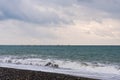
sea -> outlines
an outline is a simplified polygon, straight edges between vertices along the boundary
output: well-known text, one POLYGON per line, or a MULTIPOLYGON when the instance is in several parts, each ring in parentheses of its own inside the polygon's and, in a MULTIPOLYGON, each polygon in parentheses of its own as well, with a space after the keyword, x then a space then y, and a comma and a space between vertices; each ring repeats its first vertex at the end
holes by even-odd
POLYGON ((99 79, 104 80, 120 80, 120 46, 111 46, 105 45, 107 46, 97 45, 76 45, 78 46, 72 45, 1 45, 0 48, 0 67, 6 67, 24 69, 29 69, 33 70, 49 72, 67 74, 77 76, 81 76, 86 77, 99 79), (53 65, 57 65, 57 67, 55 66, 53 65))

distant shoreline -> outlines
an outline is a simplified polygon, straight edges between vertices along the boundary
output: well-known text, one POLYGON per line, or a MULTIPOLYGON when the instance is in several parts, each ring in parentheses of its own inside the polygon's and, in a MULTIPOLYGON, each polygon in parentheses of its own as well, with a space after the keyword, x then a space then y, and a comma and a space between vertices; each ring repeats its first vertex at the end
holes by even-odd
POLYGON ((95 79, 82 77, 73 76, 65 74, 54 73, 46 72, 38 71, 28 70, 16 69, 14 68, 0 67, 0 80, 97 80, 99 79, 95 79))
POLYGON ((16 45, 12 44, 13 45, 9 44, 11 45, 7 44, 0 44, 0 46, 115 46, 120 46, 119 44, 115 45, 106 45, 108 44, 104 45, 103 44, 99 45, 101 44, 95 45, 97 44, 91 45, 93 44, 87 45, 66 45, 68 44, 64 45, 32 45, 28 44, 28 45, 27 44, 23 45, 25 44, 19 45, 21 44, 16 45))

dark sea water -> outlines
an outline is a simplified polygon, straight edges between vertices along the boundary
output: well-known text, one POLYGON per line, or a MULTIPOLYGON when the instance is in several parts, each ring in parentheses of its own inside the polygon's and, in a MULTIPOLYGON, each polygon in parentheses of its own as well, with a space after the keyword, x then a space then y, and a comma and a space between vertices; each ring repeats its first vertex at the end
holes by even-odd
POLYGON ((84 70, 84 69, 90 72, 101 73, 108 73, 113 74, 120 75, 120 46, 6 46, 8 45, 4 46, 1 45, 0 48, 0 63, 18 64, 27 65, 43 66, 49 62, 59 65, 60 68, 63 68, 77 70, 84 70))

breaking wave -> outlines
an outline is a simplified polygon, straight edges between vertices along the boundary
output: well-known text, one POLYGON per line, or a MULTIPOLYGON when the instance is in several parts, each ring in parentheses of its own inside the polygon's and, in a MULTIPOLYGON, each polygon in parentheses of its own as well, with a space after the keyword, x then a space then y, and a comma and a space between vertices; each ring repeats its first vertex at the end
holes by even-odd
POLYGON ((94 62, 96 63, 88 62, 84 62, 76 61, 66 60, 50 59, 44 59, 36 57, 30 57, 20 56, 22 57, 16 56, 1 56, 0 59, 0 63, 8 63, 20 65, 20 64, 25 65, 41 66, 45 66, 46 64, 50 63, 54 65, 54 64, 58 65, 58 68, 70 69, 77 70, 82 70, 91 72, 100 73, 107 73, 116 74, 120 74, 120 67, 117 65, 105 64, 94 62))

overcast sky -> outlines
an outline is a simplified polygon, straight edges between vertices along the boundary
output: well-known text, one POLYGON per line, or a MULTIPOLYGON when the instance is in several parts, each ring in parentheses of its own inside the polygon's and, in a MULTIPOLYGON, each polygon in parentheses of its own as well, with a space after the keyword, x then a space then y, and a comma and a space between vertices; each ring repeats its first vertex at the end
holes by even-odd
POLYGON ((0 43, 1 45, 5 44, 11 45, 9 44, 22 45, 120 45, 120 0, 0 0, 0 43))

